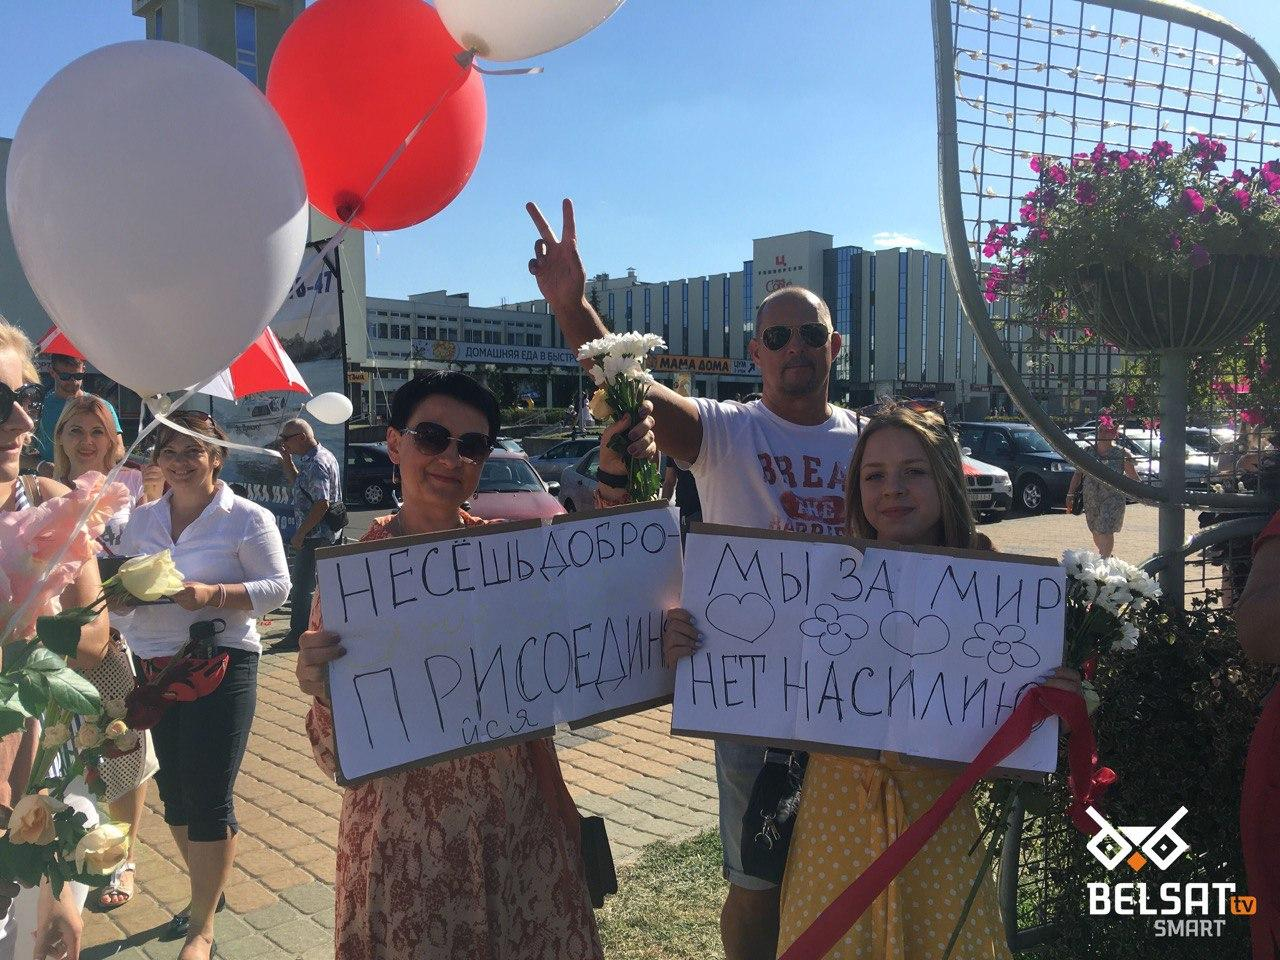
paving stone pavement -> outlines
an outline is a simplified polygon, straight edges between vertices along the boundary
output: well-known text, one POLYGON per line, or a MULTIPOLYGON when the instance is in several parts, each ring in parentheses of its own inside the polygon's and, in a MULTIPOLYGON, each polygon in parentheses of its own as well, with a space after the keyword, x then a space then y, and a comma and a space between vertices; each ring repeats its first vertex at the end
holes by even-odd
MULTIPOLYGON (((235 869, 227 893, 228 908, 217 920, 218 955, 226 960, 250 960, 261 957, 327 960, 332 957, 334 859, 341 792, 323 776, 313 761, 302 722, 309 704, 293 683, 294 654, 265 654, 261 666, 258 711, 235 794, 242 829, 235 869)), ((560 731, 557 741, 566 781, 582 811, 604 816, 617 862, 625 864, 656 839, 677 840, 716 826, 715 783, 711 742, 670 737, 670 708, 659 708, 574 732, 560 731)), ((139 839, 137 894, 132 902, 108 914, 86 913, 84 960, 172 960, 181 946, 154 939, 173 912, 186 905, 189 888, 172 839, 161 818, 158 798, 152 789, 139 839)), ((982 528, 1003 552, 1057 557, 1064 548, 1091 545, 1083 518, 1056 513, 1034 517, 1015 517, 982 528)), ((1156 541, 1156 510, 1132 505, 1117 541, 1117 554, 1136 563, 1152 552, 1156 541)), ((269 642, 287 627, 287 614, 277 611, 263 628, 269 642)), ((1188 531, 1195 530, 1194 515, 1189 514, 1188 531)))

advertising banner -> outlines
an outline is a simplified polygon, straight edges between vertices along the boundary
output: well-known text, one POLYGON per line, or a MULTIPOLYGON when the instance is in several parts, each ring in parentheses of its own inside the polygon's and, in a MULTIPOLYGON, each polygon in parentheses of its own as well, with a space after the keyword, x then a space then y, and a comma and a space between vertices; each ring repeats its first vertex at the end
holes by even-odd
MULTIPOLYGON (((303 284, 300 279, 270 325, 314 395, 345 391, 344 337, 341 309, 341 283, 335 254, 329 257, 312 283, 303 284)), ((301 407, 311 397, 296 391, 272 391, 253 394, 234 402, 211 397, 210 412, 234 442, 263 447, 277 438, 284 421, 301 415, 301 407)), ((291 492, 280 461, 272 456, 232 452, 220 476, 246 498, 269 508, 279 520, 285 542, 292 536, 294 524, 291 492)), ((319 442, 334 455, 344 474, 346 424, 328 425, 307 416, 319 442)), ((307 259, 324 244, 309 244, 307 259)))

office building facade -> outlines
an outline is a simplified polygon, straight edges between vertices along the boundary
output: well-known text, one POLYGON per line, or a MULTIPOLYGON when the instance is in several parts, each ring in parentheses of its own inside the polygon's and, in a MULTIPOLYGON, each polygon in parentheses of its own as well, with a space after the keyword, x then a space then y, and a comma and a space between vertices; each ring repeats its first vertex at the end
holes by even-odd
MULTIPOLYGON (((833 368, 831 394, 836 403, 858 406, 885 395, 939 397, 960 417, 1013 410, 965 315, 950 276, 947 257, 935 252, 902 248, 868 250, 855 246, 836 246, 830 234, 806 231, 753 240, 752 255, 739 270, 656 282, 642 281, 631 268, 620 278, 601 275, 588 281, 587 296, 611 329, 658 333, 668 344, 668 354, 655 358, 654 368, 659 380, 688 388, 693 395, 729 398, 760 390, 759 378, 748 358, 747 343, 754 336, 755 308, 771 292, 793 285, 813 290, 825 299, 844 344, 833 368)), ((418 367, 443 365, 451 349, 434 342, 479 343, 514 347, 534 344, 558 353, 547 362, 548 385, 572 358, 544 300, 527 301, 486 308, 471 307, 467 295, 450 296, 441 291, 401 300, 370 299, 368 318, 371 356, 400 369, 379 380, 393 389, 395 379, 418 367), (414 339, 432 342, 432 349, 414 351, 414 339)), ((1067 382, 1078 395, 1100 397, 1119 368, 1119 358, 1103 349, 1056 358, 1045 356, 1032 329, 1017 322, 1003 301, 995 307, 1005 342, 1018 370, 1052 411, 1065 411, 1067 382)), ((539 402, 562 404, 567 397, 550 390, 539 402)), ((520 353, 496 362, 514 365, 520 353)), ((539 370, 531 365, 521 368, 533 378, 539 370)))

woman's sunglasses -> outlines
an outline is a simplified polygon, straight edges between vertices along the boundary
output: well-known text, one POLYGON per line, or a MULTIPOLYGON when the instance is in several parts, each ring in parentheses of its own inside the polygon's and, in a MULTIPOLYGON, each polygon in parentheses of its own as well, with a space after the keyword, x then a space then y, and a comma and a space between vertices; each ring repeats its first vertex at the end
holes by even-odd
MULTIPOLYGON (((823 323, 812 322, 801 325, 798 329, 801 338, 805 345, 811 348, 819 348, 828 343, 832 330, 823 323)), ((796 328, 782 325, 765 328, 760 337, 765 347, 772 351, 781 350, 789 343, 796 328)))
POLYGON ((863 419, 869 419, 877 415, 901 409, 924 415, 930 414, 940 417, 945 421, 945 401, 938 399, 904 399, 889 398, 858 408, 854 414, 863 419))
POLYGON ((402 433, 413 438, 416 448, 425 455, 436 456, 443 454, 452 442, 456 442, 458 456, 473 463, 480 463, 484 461, 495 446, 494 440, 487 434, 475 432, 464 433, 461 437, 453 437, 447 428, 438 423, 425 421, 412 428, 406 428, 402 433))
POLYGON ((22 406, 29 416, 34 420, 38 419, 42 409, 44 390, 42 386, 34 384, 28 384, 15 391, 6 384, 0 383, 0 423, 6 422, 12 415, 15 404, 22 406))

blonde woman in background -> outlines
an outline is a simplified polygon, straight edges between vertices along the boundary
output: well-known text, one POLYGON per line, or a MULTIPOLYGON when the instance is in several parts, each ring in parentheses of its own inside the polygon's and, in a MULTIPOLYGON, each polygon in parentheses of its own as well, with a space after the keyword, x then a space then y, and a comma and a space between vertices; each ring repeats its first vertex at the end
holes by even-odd
MULTIPOLYGON (((97 472, 107 475, 124 458, 125 448, 113 414, 104 399, 92 394, 82 393, 67 400, 53 431, 53 479, 70 487, 84 473, 97 472)), ((114 821, 130 825, 128 856, 97 896, 97 908, 111 911, 130 901, 134 894, 136 867, 134 852, 145 806, 148 774, 137 787, 107 804, 114 821)), ((163 480, 158 466, 149 464, 145 471, 128 466, 122 467, 115 478, 130 491, 131 501, 110 519, 99 539, 99 557, 115 556, 134 507, 156 500, 162 492, 163 480)), ((143 770, 154 770, 154 750, 149 733, 144 738, 142 748, 149 757, 120 758, 111 762, 119 764, 141 764, 143 770)), ((120 689, 100 690, 104 698, 123 698, 127 693, 127 677, 112 675, 120 689)), ((128 614, 112 613, 117 628, 128 614)), ((133 664, 126 647, 124 663, 133 664)), ((124 641, 116 634, 112 641, 123 645, 124 641)))

